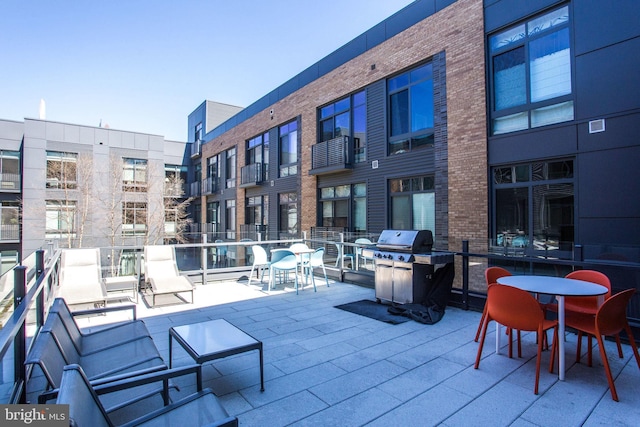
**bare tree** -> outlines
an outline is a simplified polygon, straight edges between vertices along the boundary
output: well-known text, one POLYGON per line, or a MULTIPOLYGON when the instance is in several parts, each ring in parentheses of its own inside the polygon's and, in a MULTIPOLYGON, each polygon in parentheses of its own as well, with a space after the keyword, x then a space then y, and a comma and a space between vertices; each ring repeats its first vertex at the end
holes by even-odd
POLYGON ((77 229, 77 247, 81 248, 83 243, 87 221, 89 214, 92 210, 93 192, 93 156, 88 153, 80 153, 77 160, 78 190, 79 192, 78 197, 77 216, 78 220, 77 229))
POLYGON ((149 169, 149 191, 150 203, 161 207, 161 209, 150 209, 147 226, 147 240, 154 244, 162 242, 166 239, 171 239, 178 243, 182 243, 186 242, 185 232, 191 220, 188 216, 187 209, 193 198, 184 198, 184 182, 178 173, 170 173, 166 174, 156 166, 149 169), (163 199, 158 204, 160 196, 163 199), (159 185, 164 185, 160 189, 159 185))
POLYGON ((115 251, 114 247, 120 243, 122 226, 122 202, 123 198, 122 185, 122 178, 123 162, 121 156, 114 153, 109 155, 108 169, 102 176, 102 181, 100 187, 103 191, 96 197, 102 209, 100 214, 104 215, 103 228, 103 232, 108 241, 111 248, 111 263, 110 267, 112 276, 116 275, 116 267, 119 263, 116 262, 115 251))
POLYGON ((187 210, 193 198, 184 198, 184 181, 178 173, 169 173, 165 179, 164 192, 164 201, 165 231, 168 224, 173 224, 173 228, 171 236, 178 243, 186 243, 187 239, 185 233, 192 221, 188 214, 187 210))

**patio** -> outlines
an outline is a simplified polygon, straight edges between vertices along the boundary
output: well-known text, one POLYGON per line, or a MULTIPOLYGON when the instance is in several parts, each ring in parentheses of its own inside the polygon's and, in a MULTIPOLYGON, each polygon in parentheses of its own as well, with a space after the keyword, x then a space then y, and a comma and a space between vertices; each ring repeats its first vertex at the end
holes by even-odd
MULTIPOLYGON (((546 368, 550 352, 543 353, 539 395, 534 395, 535 347, 533 334, 523 335, 523 358, 508 359, 505 350, 495 355, 494 328, 490 328, 480 369, 472 369, 478 344, 472 341, 481 314, 449 307, 442 321, 432 326, 411 321, 393 325, 333 308, 337 305, 362 299, 374 299, 374 289, 332 281, 330 287, 319 286, 316 294, 310 286, 296 295, 293 289, 279 287, 269 295, 256 286, 230 281, 197 286, 194 304, 158 301, 158 306, 151 309, 142 300, 138 305, 138 317, 144 319, 163 357, 168 360, 168 327, 223 318, 264 342, 265 391, 260 393, 258 353, 250 352, 204 364, 204 386, 212 388, 230 414, 237 416, 242 426, 328 425, 378 426, 397 425, 564 425, 635 425, 640 415, 640 395, 637 391, 640 374, 629 346, 624 346, 625 359, 616 358, 615 343, 609 341, 612 366, 620 399, 619 403, 612 401, 598 352, 594 350, 594 368, 574 363, 576 334, 567 333, 567 381, 558 381, 557 372, 551 375, 546 368)), ((193 361, 182 348, 174 347, 174 367, 189 364, 193 361)), ((182 384, 180 394, 192 392, 195 388, 190 384, 182 384)), ((88 326, 97 326, 94 318, 84 320, 88 326)))

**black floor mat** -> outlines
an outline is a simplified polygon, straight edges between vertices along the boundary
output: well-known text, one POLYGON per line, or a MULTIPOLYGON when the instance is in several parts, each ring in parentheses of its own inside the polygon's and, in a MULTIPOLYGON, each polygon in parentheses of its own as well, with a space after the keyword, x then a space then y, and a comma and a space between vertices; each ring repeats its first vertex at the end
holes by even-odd
POLYGON ((399 324, 411 320, 406 317, 393 315, 388 312, 388 305, 369 300, 361 300, 336 306, 336 308, 340 309, 364 316, 387 323, 394 324, 399 324))

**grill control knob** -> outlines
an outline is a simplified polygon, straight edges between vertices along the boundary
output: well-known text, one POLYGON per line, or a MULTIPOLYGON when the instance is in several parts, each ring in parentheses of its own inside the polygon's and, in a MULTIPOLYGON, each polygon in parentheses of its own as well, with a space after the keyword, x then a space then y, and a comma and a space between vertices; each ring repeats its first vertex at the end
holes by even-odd
POLYGON ((404 257, 405 256, 401 255, 399 257, 398 255, 398 259, 401 261, 404 261, 404 257))

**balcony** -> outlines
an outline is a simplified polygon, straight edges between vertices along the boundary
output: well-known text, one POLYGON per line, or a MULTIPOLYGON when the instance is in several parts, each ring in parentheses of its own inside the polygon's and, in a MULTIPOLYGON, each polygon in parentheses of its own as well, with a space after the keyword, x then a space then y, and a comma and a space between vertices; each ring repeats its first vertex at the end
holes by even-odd
POLYGON ((188 196, 191 197, 198 197, 202 195, 202 184, 200 181, 196 181, 189 184, 189 189, 188 196))
POLYGON ((220 189, 220 179, 216 177, 209 177, 202 181, 202 195, 208 195, 215 194, 219 193, 220 189))
POLYGON ((0 227, 0 241, 5 243, 10 242, 19 242, 20 238, 19 231, 20 229, 18 224, 2 224, 0 227))
POLYGON ((254 163, 241 168, 241 182, 240 187, 243 188, 254 187, 259 185, 264 181, 264 177, 266 169, 262 163, 254 163))
POLYGON ((310 175, 319 175, 340 172, 352 168, 352 161, 350 153, 353 151, 350 148, 349 139, 346 135, 333 139, 312 145, 312 168, 309 172, 310 175))
POLYGON ((5 192, 20 192, 20 175, 12 173, 0 173, 0 191, 5 192))
POLYGON ((202 153, 202 141, 200 140, 196 140, 198 141, 193 142, 191 146, 191 159, 195 159, 200 157, 202 153))

